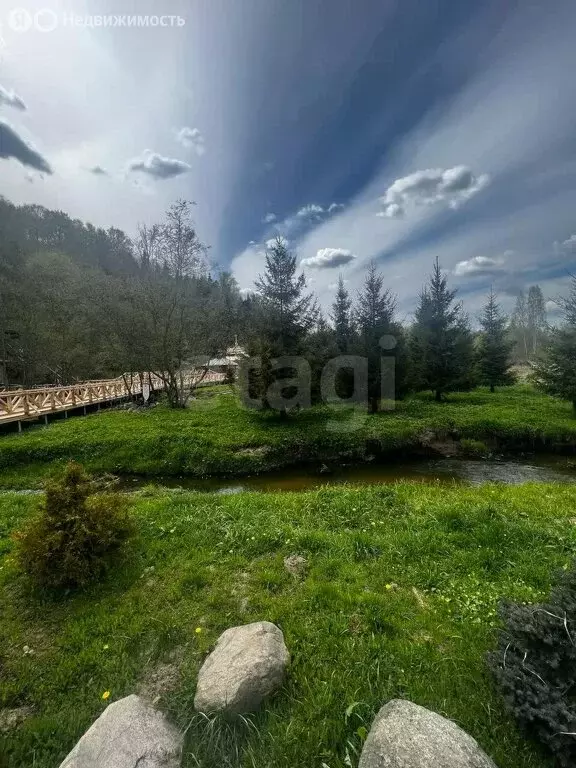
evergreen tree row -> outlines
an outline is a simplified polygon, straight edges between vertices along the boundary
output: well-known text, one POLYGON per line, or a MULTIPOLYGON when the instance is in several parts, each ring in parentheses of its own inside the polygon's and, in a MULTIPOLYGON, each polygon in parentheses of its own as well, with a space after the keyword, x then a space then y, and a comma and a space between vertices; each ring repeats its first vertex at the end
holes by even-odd
MULTIPOLYGON (((365 393, 371 414, 377 412, 386 399, 401 399, 410 391, 432 391, 436 400, 441 401, 448 392, 468 390, 480 383, 487 385, 493 393, 496 387, 512 383, 511 364, 512 341, 505 318, 492 291, 480 318, 481 331, 474 335, 461 302, 456 300, 456 291, 450 289, 437 259, 427 283, 421 291, 412 326, 405 330, 396 315, 397 299, 384 284, 384 279, 372 262, 368 268, 362 289, 353 301, 341 275, 331 313, 332 327, 322 317, 312 295, 307 293, 304 274, 297 274, 296 259, 280 237, 267 252, 265 273, 256 282, 259 305, 259 321, 255 329, 255 341, 250 351, 261 356, 262 362, 260 372, 251 382, 250 394, 268 408, 266 392, 283 383, 294 388, 289 379, 294 371, 271 371, 271 362, 282 355, 303 355, 312 361, 311 384, 312 400, 320 400, 319 378, 327 362, 338 355, 361 356, 367 364, 365 393)), ((338 371, 337 392, 341 398, 349 398, 355 384, 353 371, 344 367, 338 371)))

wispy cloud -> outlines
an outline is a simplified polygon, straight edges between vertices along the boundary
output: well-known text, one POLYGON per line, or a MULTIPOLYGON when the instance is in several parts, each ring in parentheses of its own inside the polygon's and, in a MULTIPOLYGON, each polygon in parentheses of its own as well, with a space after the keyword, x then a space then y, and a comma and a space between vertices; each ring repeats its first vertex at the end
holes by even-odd
POLYGON ((9 106, 21 111, 25 111, 27 108, 25 102, 12 90, 8 90, 1 85, 0 86, 0 106, 3 105, 9 106))
POLYGON ((197 155, 202 156, 206 150, 204 137, 198 128, 182 127, 177 134, 177 139, 184 147, 193 149, 197 155))
POLYGON ((183 161, 175 158, 165 157, 148 149, 140 156, 129 161, 128 166, 128 171, 143 173, 156 180, 162 180, 174 178, 191 170, 191 166, 183 161))
POLYGON ((20 136, 14 127, 4 120, 0 120, 0 158, 8 159, 13 158, 20 162, 23 165, 44 173, 50 174, 54 173, 47 159, 29 143, 20 136))
POLYGON ((109 176, 108 171, 101 166, 99 165, 94 165, 88 169, 91 174, 98 176, 109 176))

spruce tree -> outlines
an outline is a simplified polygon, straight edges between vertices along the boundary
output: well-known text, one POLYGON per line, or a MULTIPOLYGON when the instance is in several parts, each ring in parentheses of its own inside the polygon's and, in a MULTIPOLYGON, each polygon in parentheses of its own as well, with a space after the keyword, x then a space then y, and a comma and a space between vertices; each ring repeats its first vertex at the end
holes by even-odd
MULTIPOLYGON (((279 236, 266 252, 264 273, 257 278, 255 285, 259 298, 259 317, 257 337, 257 352, 262 356, 263 364, 260 379, 260 393, 264 407, 271 407, 265 395, 269 386, 275 381, 291 377, 294 372, 290 369, 274 372, 271 368, 271 360, 278 357, 300 355, 304 350, 304 342, 308 333, 316 324, 318 317, 318 309, 314 295, 306 292, 306 282, 304 274, 297 275, 296 255, 290 252, 284 239, 279 236)), ((285 410, 281 408, 281 413, 285 416, 285 410)))
POLYGON ((352 313, 351 315, 352 302, 348 292, 345 287, 342 275, 339 275, 338 287, 335 300, 332 306, 332 313, 331 315, 334 326, 336 344, 340 355, 349 354, 353 336, 352 313))
POLYGON ((541 360, 537 363, 535 373, 535 380, 538 386, 547 393, 572 402, 576 415, 576 276, 572 276, 571 292, 567 299, 558 300, 563 312, 563 324, 559 327, 552 330, 549 345, 541 360))
POLYGON ((368 269, 363 288, 358 297, 358 302, 355 314, 359 335, 359 350, 368 360, 368 389, 369 409, 371 413, 376 413, 379 409, 383 385, 382 374, 382 357, 394 357, 394 397, 403 396, 406 374, 406 363, 405 348, 402 327, 395 320, 396 296, 383 287, 383 277, 377 271, 373 261, 368 269))
POLYGON ((411 335, 411 356, 414 373, 414 387, 420 390, 429 389, 433 391, 436 401, 441 401, 446 392, 471 388, 474 382, 473 369, 473 342, 467 318, 463 311, 461 303, 455 303, 456 291, 448 289, 446 278, 442 272, 437 258, 428 284, 421 292, 411 335))
POLYGON ((480 320, 481 330, 478 347, 477 360, 481 383, 490 387, 490 392, 494 392, 497 385, 501 386, 513 383, 513 377, 510 371, 510 356, 513 344, 509 339, 506 327, 506 318, 502 314, 493 290, 491 290, 488 300, 483 309, 480 320))
MULTIPOLYGON (((342 275, 340 275, 335 299, 332 305, 331 317, 334 328, 334 357, 353 354, 355 350, 355 334, 352 309, 352 301, 344 283, 342 275)), ((343 367, 337 371, 335 386, 338 397, 349 398, 354 392, 354 373, 351 368, 343 367)))

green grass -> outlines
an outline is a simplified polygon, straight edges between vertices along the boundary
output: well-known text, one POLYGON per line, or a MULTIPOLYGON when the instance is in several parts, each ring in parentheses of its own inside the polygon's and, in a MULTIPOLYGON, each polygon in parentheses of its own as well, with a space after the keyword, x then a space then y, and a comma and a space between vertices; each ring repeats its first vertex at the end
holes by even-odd
MULTIPOLYGON (((140 534, 128 564, 106 583, 83 594, 52 600, 32 596, 15 568, 12 532, 22 526, 40 502, 39 496, 0 494, 0 707, 32 706, 35 714, 3 738, 3 765, 13 768, 54 768, 105 706, 101 693, 110 690, 110 702, 145 686, 181 728, 189 726, 185 768, 328 766, 334 768, 356 765, 364 734, 379 707, 392 697, 405 697, 454 719, 479 741, 500 768, 543 768, 552 764, 516 732, 485 670, 484 655, 494 644, 498 597, 535 602, 547 592, 554 569, 566 565, 576 554, 576 487, 551 485, 443 487, 407 483, 380 487, 325 489, 307 493, 219 495, 153 490, 135 495, 134 512, 140 534), (236 726, 193 717, 196 671, 224 628, 256 620, 275 621, 283 630, 293 660, 284 686, 263 712, 236 726), (290 553, 302 553, 309 561, 308 574, 300 580, 285 571, 282 559, 290 553), (169 690, 154 689, 159 678, 169 690)), ((88 425, 130 419, 132 414, 110 414, 104 418, 82 420, 88 425)), ((449 409, 470 414, 473 407, 461 399, 449 409)))
POLYGON ((538 393, 526 385, 504 389, 492 395, 486 390, 451 395, 448 402, 437 404, 425 395, 397 403, 395 409, 372 417, 326 406, 315 407, 283 422, 273 415, 243 409, 229 389, 216 388, 206 392, 186 410, 174 411, 162 406, 138 412, 115 410, 27 429, 24 433, 0 436, 0 484, 4 487, 31 487, 54 466, 60 466, 68 459, 77 459, 96 472, 139 473, 153 475, 228 475, 247 474, 312 460, 360 459, 376 451, 395 453, 412 450, 427 433, 441 437, 455 434, 461 438, 495 443, 502 448, 529 450, 533 448, 574 449, 576 445, 576 421, 570 404, 538 393))

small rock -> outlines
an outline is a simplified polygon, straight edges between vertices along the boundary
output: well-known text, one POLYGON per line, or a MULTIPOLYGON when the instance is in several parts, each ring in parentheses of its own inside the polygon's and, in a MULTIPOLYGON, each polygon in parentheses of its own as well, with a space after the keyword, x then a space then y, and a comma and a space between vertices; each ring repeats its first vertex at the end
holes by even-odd
POLYGON ((131 695, 109 705, 79 741, 62 763, 60 768, 149 768, 176 768, 180 767, 183 738, 161 713, 135 695, 131 695))
POLYGON ((281 685, 290 656, 284 642, 282 631, 271 622, 256 622, 226 630, 217 641, 215 649, 206 659, 199 673, 194 705, 197 710, 203 712, 222 712, 238 714, 254 711, 259 707, 265 697, 271 694, 281 685))
POLYGON ((302 576, 306 572, 308 563, 305 557, 297 554, 292 554, 284 558, 284 566, 288 572, 295 576, 302 576))
POLYGON ((7 733, 17 727, 33 714, 33 707, 25 706, 14 708, 15 709, 0 709, 0 733, 7 733))
POLYGON ((496 768, 495 764, 481 749, 475 740, 454 723, 438 714, 406 700, 392 700, 381 708, 374 721, 363 748, 358 768, 496 768))

